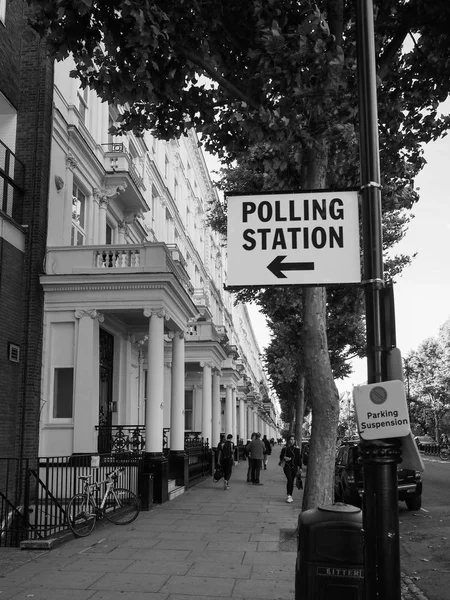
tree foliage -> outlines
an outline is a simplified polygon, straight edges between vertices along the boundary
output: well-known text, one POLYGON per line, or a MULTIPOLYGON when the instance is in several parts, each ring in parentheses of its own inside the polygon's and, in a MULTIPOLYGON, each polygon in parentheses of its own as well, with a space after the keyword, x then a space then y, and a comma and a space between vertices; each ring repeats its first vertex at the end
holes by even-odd
POLYGON ((417 350, 409 354, 405 359, 406 366, 405 371, 407 379, 407 390, 410 402, 411 416, 414 425, 422 431, 434 435, 438 440, 442 421, 450 412, 450 319, 441 326, 437 337, 424 340, 419 346, 417 350))
MULTIPOLYGON (((206 147, 230 165, 246 153, 256 160, 246 168, 256 169, 262 189, 340 189, 358 185, 358 116, 356 66, 356 3, 339 0, 226 0, 33 0, 29 0, 33 26, 47 37, 51 54, 59 60, 72 53, 76 64, 73 75, 105 100, 123 107, 116 132, 149 130, 162 139, 170 139, 193 127, 202 134, 206 147)), ((450 86, 448 63, 450 32, 450 5, 444 0, 431 3, 424 0, 377 0, 375 4, 376 59, 379 79, 378 98, 383 208, 395 222, 384 239, 386 248, 402 238, 408 222, 408 210, 418 198, 413 186, 414 178, 423 166, 422 144, 443 134, 449 128, 449 118, 438 116, 439 104, 448 97, 450 86), (404 50, 405 41, 411 37, 410 49, 404 50)), ((331 367, 326 317, 331 305, 322 288, 305 288, 302 293, 303 372, 310 386, 313 415, 312 438, 308 472, 314 476, 306 481, 304 509, 330 500, 339 401, 331 367)), ((394 274, 409 260, 403 256, 389 267, 394 274)))

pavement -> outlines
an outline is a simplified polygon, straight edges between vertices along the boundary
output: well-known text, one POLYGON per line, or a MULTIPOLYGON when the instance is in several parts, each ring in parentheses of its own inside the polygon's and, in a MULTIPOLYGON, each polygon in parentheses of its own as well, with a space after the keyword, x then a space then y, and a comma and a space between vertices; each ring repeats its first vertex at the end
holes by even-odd
MULTIPOLYGON (((195 600, 294 600, 296 548, 296 527, 301 508, 302 492, 294 489, 294 503, 286 503, 285 476, 277 464, 280 447, 276 446, 269 460, 268 469, 261 472, 262 487, 246 483, 246 462, 234 467, 229 490, 223 490, 223 480, 215 484, 210 477, 169 502, 140 514, 136 521, 127 526, 118 526, 101 521, 89 537, 79 539, 67 534, 65 542, 50 550, 23 550, 15 548, 0 548, 0 600, 26 600, 195 600)), ((429 600, 408 576, 402 574, 402 600, 429 600)))

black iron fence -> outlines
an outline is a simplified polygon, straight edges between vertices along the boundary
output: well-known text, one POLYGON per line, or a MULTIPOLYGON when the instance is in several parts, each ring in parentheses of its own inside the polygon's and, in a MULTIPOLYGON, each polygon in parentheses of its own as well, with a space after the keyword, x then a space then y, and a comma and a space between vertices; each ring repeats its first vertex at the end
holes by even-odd
POLYGON ((33 540, 49 538, 67 529, 66 508, 70 499, 74 494, 82 491, 82 485, 78 477, 82 475, 93 474, 93 482, 103 481, 108 473, 119 466, 126 467, 121 476, 120 485, 137 493, 142 464, 140 455, 114 455, 75 455, 68 457, 57 457, 41 458, 33 460, 27 459, 0 458, 0 546, 18 546, 24 539, 33 540))
MULTIPOLYGON (((120 485, 130 489, 139 495, 143 476, 144 461, 142 452, 134 452, 78 455, 30 459, 0 458, 0 546, 20 546, 20 541, 46 539, 68 530, 66 511, 69 500, 73 495, 82 491, 82 484, 78 476, 93 474, 92 482, 104 481, 108 472, 119 466, 126 467, 121 476, 120 485)), ((193 486, 207 476, 213 475, 213 453, 209 446, 209 440, 202 438, 198 432, 186 432, 185 437, 185 451, 188 457, 188 479, 184 487, 193 486)), ((134 439, 132 433, 128 439, 134 439)), ((170 451, 168 457, 170 462, 170 451)))
POLYGON ((212 475, 212 453, 209 447, 209 440, 202 438, 198 432, 185 432, 185 451, 188 456, 189 486, 195 485, 202 478, 208 475, 212 475))

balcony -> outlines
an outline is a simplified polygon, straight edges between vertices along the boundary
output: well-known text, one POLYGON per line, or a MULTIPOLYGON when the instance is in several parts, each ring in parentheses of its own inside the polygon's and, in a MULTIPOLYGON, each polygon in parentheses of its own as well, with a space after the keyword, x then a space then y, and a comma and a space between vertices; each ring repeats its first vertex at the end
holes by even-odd
POLYGON ((185 262, 177 246, 168 247, 163 243, 153 243, 147 242, 143 244, 126 244, 118 245, 63 247, 50 247, 47 252, 46 275, 57 276, 99 275, 103 278, 106 274, 118 280, 133 274, 159 275, 166 273, 174 274, 179 283, 191 295, 193 290, 188 274, 185 269, 185 262))
POLYGON ((6 145, 0 139, 0 209, 7 215, 19 223, 22 223, 23 196, 24 194, 24 165, 6 145))
POLYGON ((139 174, 134 163, 133 159, 126 149, 123 143, 109 143, 102 145, 104 152, 104 164, 106 172, 106 186, 116 189, 122 188, 121 194, 116 202, 122 201, 123 205, 122 207, 125 212, 145 212, 149 211, 149 207, 144 197, 144 193, 146 190, 143 179, 139 174))
POLYGON ((224 338, 228 339, 224 330, 226 328, 215 326, 211 320, 205 321, 198 320, 198 321, 191 323, 187 333, 187 339, 190 341, 194 341, 198 342, 203 341, 214 341, 219 343, 223 342, 224 338))

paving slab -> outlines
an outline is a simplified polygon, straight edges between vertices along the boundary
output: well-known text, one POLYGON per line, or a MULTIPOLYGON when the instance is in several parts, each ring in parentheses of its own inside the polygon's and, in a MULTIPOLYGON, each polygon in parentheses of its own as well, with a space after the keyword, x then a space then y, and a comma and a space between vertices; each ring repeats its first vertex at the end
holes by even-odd
POLYGON ((105 590, 119 592, 158 592, 162 591, 161 589, 172 576, 168 574, 144 573, 108 573, 90 585, 89 589, 100 590, 105 590))

